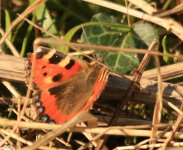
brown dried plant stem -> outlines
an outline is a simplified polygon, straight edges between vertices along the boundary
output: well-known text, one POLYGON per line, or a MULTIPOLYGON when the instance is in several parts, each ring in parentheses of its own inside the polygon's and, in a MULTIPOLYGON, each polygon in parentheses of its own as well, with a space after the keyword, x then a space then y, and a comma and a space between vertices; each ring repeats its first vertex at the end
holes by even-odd
POLYGON ((81 122, 88 122, 89 124, 92 123, 92 124, 97 121, 95 117, 94 117, 88 113, 86 112, 82 112, 84 113, 81 113, 67 122, 62 125, 58 128, 46 134, 43 138, 39 139, 40 140, 34 143, 33 144, 33 145, 23 148, 22 150, 32 150, 37 149, 41 146, 46 144, 47 143, 52 140, 59 135, 65 132, 70 128, 81 122))
MULTIPOLYGON (((110 125, 114 125, 115 121, 118 117, 120 113, 121 110, 127 102, 129 98, 133 93, 139 85, 140 80, 143 73, 143 72, 148 64, 150 60, 150 55, 148 54, 146 54, 143 58, 140 64, 136 70, 135 71, 133 79, 131 84, 128 88, 127 93, 124 97, 122 97, 121 101, 118 105, 115 112, 114 111, 114 115, 113 115, 109 124, 110 125)), ((153 41, 148 50, 150 51, 156 49, 157 47, 157 41, 153 41)))
MULTIPOLYGON (((180 63, 170 64, 172 65, 162 66, 161 69, 161 76, 163 81, 174 79, 180 77, 182 77, 183 75, 183 62, 178 62, 180 63)), ((142 76, 143 79, 149 79, 157 81, 155 80, 157 80, 158 72, 157 74, 157 69, 155 69, 157 68, 145 71, 144 72, 142 76)))
POLYGON ((0 40, 0 45, 2 45, 6 39, 8 35, 16 25, 18 25, 22 20, 22 18, 23 17, 26 17, 27 16, 35 10, 38 6, 46 1, 47 0, 35 0, 35 2, 34 2, 30 5, 29 6, 26 10, 25 9, 23 13, 21 13, 21 16, 23 16, 21 17, 17 17, 11 24, 11 25, 7 30, 5 34, 0 40))
MULTIPOLYGON (((8 80, 23 81, 24 83, 25 79, 25 71, 26 59, 15 57, 8 55, 0 55, 0 78, 3 78, 8 80), (5 64, 7 65, 4 65, 5 64)), ((162 79, 164 81, 177 78, 183 76, 183 62, 179 62, 179 63, 169 65, 161 67, 162 79)), ((155 80, 156 82, 157 78, 157 69, 152 69, 150 70, 144 71, 143 75, 142 76, 143 79, 155 80)))
MULTIPOLYGON (((20 117, 24 115, 24 112, 28 102, 28 98, 30 97, 31 92, 30 88, 29 88, 27 92, 23 107, 20 113, 20 116, 18 116, 17 121, 17 122, 11 131, 11 133, 14 133, 17 129, 18 126, 17 125, 20 121, 22 117, 20 117)), ((0 47, 3 44, 6 39, 8 35, 15 26, 23 20, 21 19, 23 18, 19 17, 17 18, 13 21, 11 25, 3 36, 0 40, 0 47)), ((37 0, 31 4, 21 15, 25 17, 34 11, 38 6, 44 2, 46 1, 44 0, 37 0)), ((2 142, 1 140, 0 147, 6 143, 6 142, 10 137, 10 135, 8 135, 2 142)), ((30 83, 29 86, 30 87, 30 83)))
POLYGON ((98 45, 83 44, 79 43, 67 42, 63 40, 62 40, 58 37, 50 33, 44 29, 40 27, 31 21, 26 18, 22 17, 24 16, 19 15, 20 17, 36 28, 50 36, 55 40, 45 39, 43 39, 39 38, 35 40, 34 45, 35 45, 35 47, 38 42, 40 45, 40 41, 45 40, 43 41, 52 44, 61 44, 69 47, 72 48, 77 49, 75 48, 91 49, 95 49, 103 51, 121 52, 126 52, 142 54, 147 54, 147 53, 151 55, 164 56, 179 58, 183 58, 183 55, 168 54, 164 54, 160 52, 156 51, 143 51, 146 49, 137 49, 125 48, 113 47, 98 45))
POLYGON ((164 150, 166 149, 168 145, 171 141, 172 138, 174 137, 177 130, 180 126, 181 123, 183 119, 183 103, 182 101, 181 107, 180 111, 181 109, 181 114, 180 112, 175 123, 173 127, 172 125, 172 130, 169 135, 165 141, 162 145, 161 149, 164 150))
POLYGON ((152 16, 142 12, 143 11, 138 11, 134 9, 127 8, 118 4, 115 4, 115 3, 103 0, 82 0, 84 1, 101 6, 114 10, 120 12, 136 17, 141 19, 144 20, 151 22, 165 28, 168 31, 172 32, 174 34, 183 41, 183 27, 177 22, 171 19, 159 18, 161 17, 156 16, 152 16))
MULTIPOLYGON (((133 80, 132 81, 128 88, 127 92, 121 99, 121 100, 117 106, 116 110, 113 115, 109 123, 109 126, 114 125, 115 125, 117 119, 119 118, 121 109, 122 109, 127 102, 128 100, 137 88, 137 87, 139 84, 139 82, 143 73, 143 72, 148 64, 150 60, 150 56, 147 52, 143 58, 140 64, 136 70, 134 74, 133 80)), ((102 149, 103 145, 104 147, 105 142, 108 138, 108 136, 104 136, 103 139, 100 139, 97 145, 96 149, 102 149)), ((157 47, 157 41, 153 41, 148 50, 150 51, 156 49, 157 47)))
MULTIPOLYGON (((85 127, 78 127, 74 126, 74 127, 68 129, 69 132, 83 132, 97 134, 101 134, 107 130, 109 130, 105 133, 108 135, 118 135, 128 136, 126 135, 132 136, 149 137, 149 136, 151 132, 149 129, 153 126, 151 125, 140 125, 136 126, 127 126, 121 127, 123 126, 107 127, 99 127, 93 128, 85 127), (146 132, 141 132, 143 131, 148 131, 146 132)), ((38 123, 21 121, 18 127, 24 129, 30 128, 31 129, 38 129, 43 130, 41 129, 50 130, 57 130, 57 129, 62 127, 62 125, 53 125, 45 123, 38 123)), ((0 125, 4 127, 9 127, 7 126, 13 127, 16 122, 15 120, 1 119, 0 120, 1 121, 0 125)), ((162 129, 162 130, 167 128, 173 126, 173 124, 159 124, 158 127, 162 129)), ((175 134, 175 138, 182 139, 183 139, 183 134, 180 132, 176 132, 175 134)), ((168 137, 171 133, 172 132, 167 132, 161 137, 168 137)), ((162 131, 158 131, 158 134, 162 133, 162 131)), ((180 127, 183 127, 183 124, 180 124, 180 127)))
MULTIPOLYGON (((151 133, 150 140, 150 144, 154 144, 157 140, 156 137, 158 129, 157 125, 160 123, 162 110, 162 101, 163 103, 162 96, 163 88, 162 84, 161 75, 160 64, 158 56, 154 56, 155 63, 157 68, 158 76, 158 88, 157 97, 154 110, 153 117, 152 126, 153 124, 151 131, 152 131, 151 133)), ((152 147, 149 149, 153 149, 153 145, 152 147)))
POLYGON ((139 8, 150 15, 152 15, 157 12, 157 9, 151 6, 147 1, 143 0, 127 0, 134 5, 138 8, 139 8))
MULTIPOLYGON (((24 59, 13 56, 7 55, 0 55, 0 78, 3 78, 7 80, 25 81, 25 68, 26 60, 24 59)), ((125 77, 127 78, 122 78, 118 77, 115 75, 111 74, 109 80, 108 84, 103 96, 104 96, 106 100, 111 99, 115 100, 120 99, 121 95, 121 93, 124 94, 127 90, 127 88, 133 78, 128 76, 125 77), (115 94, 111 94, 114 93, 115 91, 115 94)), ((142 78, 140 82, 141 86, 141 90, 134 93, 134 99, 135 101, 139 101, 145 103, 154 103, 154 99, 153 95, 155 95, 157 90, 156 83, 157 85, 157 81, 150 80, 144 79, 142 78), (146 88, 146 92, 142 90, 146 88)), ((177 104, 182 98, 176 89, 179 88, 180 93, 183 93, 183 89, 182 86, 177 85, 163 82, 163 86, 164 90, 163 97, 167 100, 171 100, 172 104, 177 104), (170 87, 172 88, 167 88, 170 87)), ((179 63, 176 65, 170 65, 170 69, 167 65, 166 69, 163 73, 168 77, 170 73, 170 78, 174 78, 178 76, 181 76, 182 71, 182 67, 180 67, 183 63, 179 63), (173 68, 175 68, 175 74, 173 69, 173 68)), ((153 74, 152 73, 153 79, 157 79, 157 73, 155 73, 155 70, 152 70, 153 74)), ((4 98, 0 98, 1 103, 6 103, 4 98)), ((147 78, 152 76, 148 73, 147 78)), ((161 70, 165 69, 163 68, 165 67, 161 67, 161 70)))

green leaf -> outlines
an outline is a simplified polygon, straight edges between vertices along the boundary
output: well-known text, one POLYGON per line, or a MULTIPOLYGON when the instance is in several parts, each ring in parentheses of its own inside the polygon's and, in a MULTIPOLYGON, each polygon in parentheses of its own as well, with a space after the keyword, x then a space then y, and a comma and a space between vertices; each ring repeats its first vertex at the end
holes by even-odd
MULTIPOLYGON (((23 57, 25 55, 27 44, 31 34, 31 32, 33 28, 32 24, 31 26, 30 24, 25 35, 25 38, 23 39, 21 52, 20 51, 20 56, 23 57)), ((36 20, 34 18, 33 17, 32 21, 36 20)))
POLYGON ((23 21, 19 23, 14 30, 14 34, 12 34, 11 42, 13 43, 18 36, 18 34, 25 22, 23 21))
MULTIPOLYGON (((33 16, 36 18, 37 24, 48 32, 53 34, 54 35, 59 35, 59 33, 55 25, 55 19, 54 21, 49 13, 48 9, 46 7, 45 3, 41 3, 43 4, 39 5, 39 7, 37 7, 37 9, 33 12, 33 16)), ((46 43, 48 44, 52 47, 56 49, 61 49, 61 45, 57 44, 56 46, 56 44, 46 43)), ((43 32, 42 35, 42 37, 49 38, 50 38, 50 36, 43 32)), ((30 4, 31 3, 35 0, 29 0, 30 4)))
MULTIPOLYGON (((95 25, 87 27, 84 27, 84 30, 81 36, 81 40, 86 43, 93 44, 101 45, 110 46, 129 48, 148 48, 148 45, 152 42, 152 38, 153 40, 158 38, 157 34, 147 30, 151 29, 155 30, 150 24, 146 25, 140 29, 140 27, 139 26, 135 26, 130 30, 124 30, 126 27, 119 24, 117 20, 117 18, 100 13, 92 17, 91 21, 97 22, 101 23, 99 25, 95 25), (110 23, 111 25, 111 26, 105 26, 101 24, 105 22, 110 23), (118 24, 118 27, 112 27, 112 25, 113 24, 118 24), (144 32, 146 34, 144 34, 140 32, 144 32)), ((138 56, 134 53, 115 52, 103 51, 96 50, 96 53, 99 60, 103 59, 104 64, 111 68, 112 69, 116 72, 120 74, 124 74, 128 73, 139 65, 140 60, 138 56)))
POLYGON ((135 24, 133 27, 134 32, 137 34, 138 38, 143 42, 140 43, 145 43, 145 45, 150 46, 150 45, 154 40, 159 41, 159 36, 157 31, 156 28, 154 28, 151 24, 147 23, 143 23, 139 24, 135 24))
MULTIPOLYGON (((87 22, 89 23, 84 23, 77 26, 76 26, 68 31, 64 37, 64 41, 70 42, 75 34, 76 34, 76 32, 85 27, 89 27, 93 28, 91 27, 96 26, 102 25, 106 27, 113 28, 115 28, 119 30, 120 31, 125 31, 123 32, 128 31, 129 31, 132 29, 130 28, 126 26, 125 25, 122 29, 121 26, 122 25, 108 23, 102 22, 87 22)), ((62 51, 66 52, 68 51, 67 46, 63 46, 62 51)), ((99 30, 98 32, 100 32, 99 30)), ((97 30, 96 31, 97 33, 97 30)))
MULTIPOLYGON (((137 36, 137 42, 135 43, 138 43, 136 47, 137 48, 148 48, 152 42, 153 41, 159 41, 159 36, 157 31, 155 27, 154 29, 154 26, 148 23, 142 23, 138 24, 135 24, 133 27, 133 29, 137 36), (142 45, 146 44, 145 45, 145 46, 142 45)), ((149 69, 154 68, 154 61, 152 60, 151 59, 150 63, 149 63, 147 68, 149 69)), ((139 59, 141 60, 143 56, 142 55, 138 55, 139 59)))
MULTIPOLYGON (((5 9, 5 26, 6 30, 10 27, 11 23, 11 19, 9 11, 5 9)), ((11 31, 8 36, 9 41, 10 40, 12 36, 11 31)))
MULTIPOLYGON (((167 36, 165 36, 162 40, 163 53, 165 54, 169 54, 169 53, 166 46, 167 40, 167 36)), ((163 56, 163 60, 168 64, 169 64, 173 61, 171 57, 165 56, 163 56)))
MULTIPOLYGON (((51 17, 48 10, 47 11, 46 6, 44 2, 43 4, 42 4, 38 7, 37 8, 34 12, 33 14, 35 17, 39 26, 43 28, 49 32, 55 35, 58 35, 58 32, 55 26, 54 21, 51 17)), ((44 33, 43 34, 43 37, 47 37, 49 36, 44 33)), ((34 2, 34 0, 29 0, 30 3, 34 2)))
MULTIPOLYGON (((91 20, 93 22, 98 22, 101 24, 99 25, 95 25, 87 27, 84 27, 84 30, 81 36, 81 40, 86 43, 93 44, 101 45, 118 47, 125 48, 141 48, 147 49, 153 40, 158 40, 159 38, 157 32, 153 26, 149 24, 142 24, 136 25, 130 30, 124 30, 128 27, 120 25, 115 17, 106 15, 102 13, 101 13, 94 15, 91 20), (106 26, 102 24, 105 23, 111 24, 111 26, 106 26), (116 27, 112 26, 114 24, 118 24, 118 28, 116 25, 116 27)), ((116 72, 120 74, 124 74, 128 73, 138 66, 141 58, 136 55, 138 54, 125 52, 116 52, 102 51, 96 50, 96 53, 99 60, 103 60, 104 64, 111 68, 112 69, 116 72)))

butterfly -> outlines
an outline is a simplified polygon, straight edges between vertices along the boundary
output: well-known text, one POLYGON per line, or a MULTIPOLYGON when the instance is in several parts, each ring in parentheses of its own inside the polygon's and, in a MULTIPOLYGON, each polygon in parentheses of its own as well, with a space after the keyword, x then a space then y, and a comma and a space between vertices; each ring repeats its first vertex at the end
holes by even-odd
POLYGON ((35 52, 30 55, 28 59, 30 65, 34 64, 33 71, 32 87, 34 92, 33 96, 33 100, 36 107, 41 120, 45 122, 61 124, 69 120, 75 116, 80 113, 88 110, 101 94, 106 85, 108 77, 108 70, 101 66, 96 63, 94 64, 90 64, 73 58, 58 51, 52 50, 48 48, 44 47, 38 47, 35 52))

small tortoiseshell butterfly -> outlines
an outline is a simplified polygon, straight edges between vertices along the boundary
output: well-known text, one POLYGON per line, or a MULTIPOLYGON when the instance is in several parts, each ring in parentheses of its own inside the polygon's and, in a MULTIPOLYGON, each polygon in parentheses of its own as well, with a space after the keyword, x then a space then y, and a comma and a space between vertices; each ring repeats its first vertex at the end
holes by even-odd
POLYGON ((41 120, 48 122, 63 123, 67 121, 75 116, 81 112, 86 111, 95 101, 99 97, 105 86, 107 81, 108 76, 108 72, 106 68, 99 66, 101 65, 95 64, 91 65, 78 60, 72 58, 60 52, 52 50, 48 48, 42 47, 38 47, 35 52, 29 56, 29 65, 33 64, 34 59, 33 84, 33 90, 35 91, 33 96, 34 102, 37 108, 41 120), (32 58, 35 57, 35 59, 32 58))

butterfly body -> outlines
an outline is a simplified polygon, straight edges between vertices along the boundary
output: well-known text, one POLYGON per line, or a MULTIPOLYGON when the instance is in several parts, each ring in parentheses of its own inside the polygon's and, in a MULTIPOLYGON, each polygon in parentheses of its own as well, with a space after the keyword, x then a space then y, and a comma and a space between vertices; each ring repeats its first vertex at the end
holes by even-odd
POLYGON ((104 68, 96 64, 92 65, 87 64, 83 62, 76 60, 62 53, 48 49, 49 48, 39 47, 36 52, 31 55, 29 59, 30 64, 34 64, 33 77, 33 88, 35 92, 33 98, 39 114, 41 119, 47 122, 63 123, 67 121, 75 116, 81 112, 86 111, 96 100, 100 95, 104 88, 105 87, 108 75, 108 71, 104 68))

